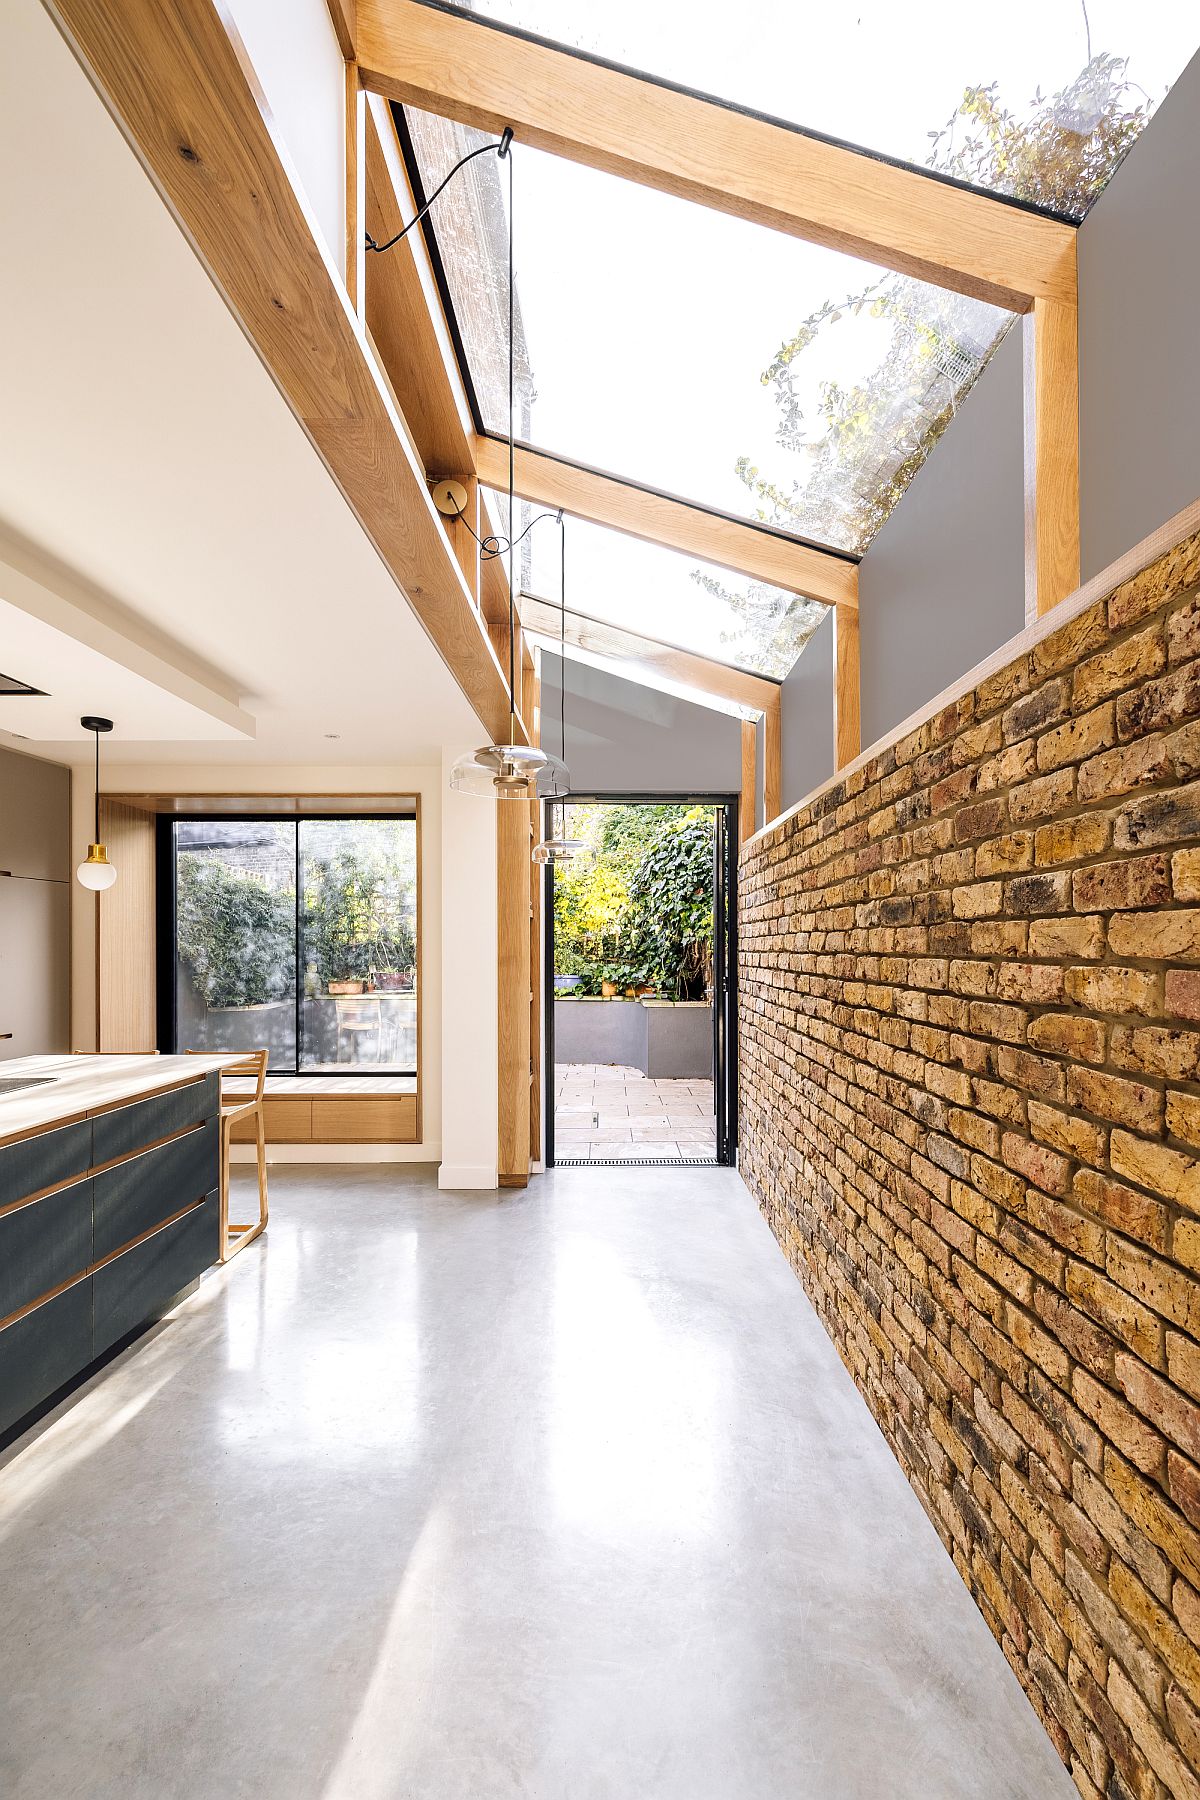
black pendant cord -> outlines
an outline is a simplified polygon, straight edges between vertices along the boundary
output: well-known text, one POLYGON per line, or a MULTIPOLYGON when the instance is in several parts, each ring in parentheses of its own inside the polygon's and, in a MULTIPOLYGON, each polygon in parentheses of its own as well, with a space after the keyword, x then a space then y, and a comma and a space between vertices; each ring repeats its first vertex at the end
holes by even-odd
POLYGON ((477 147, 462 157, 453 167, 412 220, 391 238, 382 244, 376 242, 369 232, 365 234, 366 250, 376 253, 383 253, 399 242, 419 223, 427 216, 434 203, 458 171, 474 158, 493 151, 502 159, 508 156, 513 134, 511 127, 505 127, 500 139, 477 147))
POLYGON ((515 541, 514 525, 515 489, 515 231, 513 161, 510 149, 511 133, 503 151, 508 163, 508 439, 508 491, 509 641, 510 742, 516 742, 515 661, 515 541))
MULTIPOLYGON (((565 697, 566 663, 565 652, 566 536, 565 523, 560 511, 558 518, 560 533, 560 666, 559 675, 560 697, 560 759, 566 766, 565 727, 565 697)), ((565 837, 565 801, 563 811, 563 825, 565 837)))
POLYGON ((94 732, 95 752, 94 812, 94 842, 100 842, 99 818, 99 731, 94 732))

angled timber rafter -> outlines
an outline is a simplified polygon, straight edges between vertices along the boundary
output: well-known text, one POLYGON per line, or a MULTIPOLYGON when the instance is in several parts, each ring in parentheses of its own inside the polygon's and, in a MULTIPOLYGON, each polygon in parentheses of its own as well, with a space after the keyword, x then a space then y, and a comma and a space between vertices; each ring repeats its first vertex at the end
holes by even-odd
POLYGON ((417 0, 357 0, 357 50, 363 84, 392 98, 491 132, 512 125, 520 141, 1011 309, 1023 312, 1039 297, 1074 300, 1074 228, 1061 221, 722 104, 500 29, 490 23, 426 7, 417 0))
POLYGON ((273 139, 271 127, 214 0, 64 0, 52 0, 49 9, 250 341, 481 721, 491 732, 507 732, 510 701, 504 674, 439 522, 389 393, 366 346, 348 297, 320 244, 273 139))
MULTIPOLYGON (((560 507, 573 516, 617 529, 644 540, 669 547, 768 584, 832 604, 857 607, 857 560, 815 547, 793 537, 707 510, 533 449, 520 447, 515 458, 515 488, 520 497, 546 506, 560 507)), ((474 468, 481 482, 502 489, 507 481, 507 445, 496 439, 477 436, 473 441, 474 468)))

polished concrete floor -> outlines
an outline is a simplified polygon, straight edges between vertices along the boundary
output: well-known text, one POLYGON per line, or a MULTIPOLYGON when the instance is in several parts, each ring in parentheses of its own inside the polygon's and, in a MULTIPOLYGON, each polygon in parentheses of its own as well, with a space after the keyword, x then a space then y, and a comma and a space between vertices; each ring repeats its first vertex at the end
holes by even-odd
POLYGON ((1067 1800, 1075 1791, 736 1175, 721 1169, 564 1170, 508 1197, 438 1194, 431 1171, 362 1167, 273 1170, 270 1233, 0 1460, 0 1793, 8 1800, 508 1800, 1067 1800))

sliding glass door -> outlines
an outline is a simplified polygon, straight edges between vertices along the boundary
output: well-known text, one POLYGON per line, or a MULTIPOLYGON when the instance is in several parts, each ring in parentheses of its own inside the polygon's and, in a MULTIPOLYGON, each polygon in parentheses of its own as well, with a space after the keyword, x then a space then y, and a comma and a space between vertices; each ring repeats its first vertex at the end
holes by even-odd
POLYGON ((168 1037, 173 1049, 268 1049, 272 1072, 302 1074, 415 1074, 417 1053, 417 854, 415 817, 194 819, 168 821, 168 904, 161 927, 169 938, 172 1009, 168 1037))

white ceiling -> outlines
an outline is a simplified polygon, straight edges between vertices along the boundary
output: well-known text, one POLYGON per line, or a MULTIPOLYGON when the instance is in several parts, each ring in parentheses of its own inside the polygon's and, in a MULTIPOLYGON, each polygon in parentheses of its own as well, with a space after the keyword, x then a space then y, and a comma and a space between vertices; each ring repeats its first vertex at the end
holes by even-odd
MULTIPOLYGON (((0 287, 0 523, 110 600, 110 627, 129 636, 131 654, 110 639, 109 668, 54 658, 49 684, 24 667, 9 608, 22 603, 0 580, 0 670, 60 690, 62 716, 99 711, 117 720, 109 761, 367 764, 434 763, 442 748, 477 741, 482 727, 154 189, 37 0, 5 0, 0 16, 0 241, 7 247, 0 287), (203 697, 189 681, 232 699, 254 718, 252 740, 216 716, 206 740, 203 697), (147 643, 179 680, 153 698, 143 659, 147 643)), ((78 733, 60 746, 64 758, 79 754, 78 733)))

